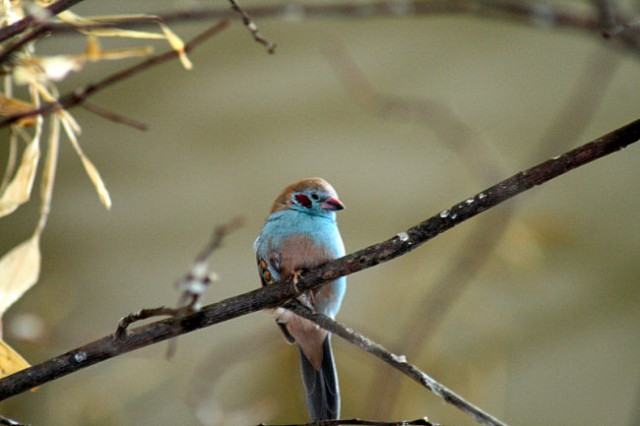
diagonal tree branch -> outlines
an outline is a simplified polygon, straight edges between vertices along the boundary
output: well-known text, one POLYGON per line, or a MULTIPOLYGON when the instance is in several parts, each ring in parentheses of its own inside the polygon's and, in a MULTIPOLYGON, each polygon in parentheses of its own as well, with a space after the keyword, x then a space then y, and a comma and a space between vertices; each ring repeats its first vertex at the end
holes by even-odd
MULTIPOLYGON (((24 31, 32 25, 38 22, 38 17, 31 15, 27 15, 26 17, 7 26, 0 29, 0 42, 4 41, 24 31)), ((59 0, 44 8, 52 15, 56 15, 66 10, 83 1, 84 0, 59 0)))
POLYGON ((584 145, 514 175, 385 241, 375 244, 310 271, 294 285, 289 281, 261 288, 205 306, 199 312, 183 317, 165 319, 131 330, 124 340, 115 339, 112 334, 4 378, 0 380, 0 401, 110 358, 183 334, 264 309, 280 306, 305 291, 316 288, 339 277, 357 272, 404 255, 440 234, 471 218, 536 186, 545 183, 574 169, 626 147, 640 139, 640 123, 639 119, 584 145))
POLYGON ((307 319, 317 324, 321 327, 339 336, 380 359, 429 390, 447 402, 471 416, 479 423, 491 426, 506 426, 506 424, 475 406, 422 371, 414 365, 408 363, 405 356, 394 354, 384 347, 361 334, 326 316, 312 312, 296 300, 295 300, 284 306, 298 315, 307 319))

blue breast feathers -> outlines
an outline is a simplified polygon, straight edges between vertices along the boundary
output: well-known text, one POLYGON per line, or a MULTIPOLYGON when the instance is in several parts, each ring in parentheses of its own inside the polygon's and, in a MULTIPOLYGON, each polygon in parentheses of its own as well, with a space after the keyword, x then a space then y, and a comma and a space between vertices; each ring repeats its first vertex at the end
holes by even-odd
MULTIPOLYGON (((312 215, 304 212, 293 210, 284 210, 274 213, 268 217, 260 234, 253 245, 259 259, 264 259, 268 264, 270 273, 277 282, 281 279, 281 273, 288 275, 294 271, 300 269, 304 270, 326 262, 330 260, 344 256, 345 250, 337 225, 334 211, 323 215, 312 215)), ((346 288, 346 279, 342 277, 332 283, 322 292, 322 297, 316 298, 316 310, 331 317, 335 316, 341 304, 346 288)))

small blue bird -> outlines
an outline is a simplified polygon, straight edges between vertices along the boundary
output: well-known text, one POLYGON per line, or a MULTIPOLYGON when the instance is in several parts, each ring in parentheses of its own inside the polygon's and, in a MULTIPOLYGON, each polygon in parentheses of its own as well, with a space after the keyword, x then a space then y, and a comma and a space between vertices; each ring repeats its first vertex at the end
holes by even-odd
MULTIPOLYGON (((301 273, 344 255, 345 249, 337 226, 335 211, 345 209, 332 186, 321 178, 305 179, 286 187, 276 199, 260 234, 254 244, 261 282, 266 285, 293 277, 295 283, 301 273)), ((309 411, 313 421, 335 419, 340 416, 340 397, 338 381, 330 340, 332 336, 327 331, 287 310, 280 308, 274 311, 277 322, 289 343, 297 343, 299 350, 303 383, 305 388, 309 411)), ((346 290, 346 278, 342 277, 320 288, 301 295, 298 300, 316 312, 335 318, 346 290)))

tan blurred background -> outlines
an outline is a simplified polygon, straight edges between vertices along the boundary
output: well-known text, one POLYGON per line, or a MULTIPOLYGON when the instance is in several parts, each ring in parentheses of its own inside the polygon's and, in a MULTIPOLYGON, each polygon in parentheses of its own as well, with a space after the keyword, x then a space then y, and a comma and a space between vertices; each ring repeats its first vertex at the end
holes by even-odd
MULTIPOLYGON (((211 261, 220 278, 203 297, 208 304, 258 287, 252 245, 274 198, 284 186, 303 177, 322 176, 333 184, 348 208, 338 218, 348 252, 383 240, 472 195, 500 179, 639 118, 640 63, 637 54, 613 48, 594 35, 453 14, 433 17, 305 20, 257 19, 264 36, 278 44, 276 55, 268 55, 238 22, 190 54, 195 69, 187 72, 175 61, 134 77, 92 98, 92 102, 149 124, 145 133, 101 119, 79 108, 71 110, 82 126, 81 145, 100 170, 113 198, 113 210, 105 211, 70 145, 63 144, 50 221, 43 237, 43 266, 40 281, 5 317, 5 337, 34 364, 114 331, 118 318, 139 308, 174 304, 179 296, 172 283, 185 272, 215 226, 243 214, 247 225, 229 237, 211 261), (338 69, 346 61, 357 66, 379 93, 436 103, 459 120, 474 147, 461 156, 450 148, 457 130, 436 131, 411 110, 395 110, 386 118, 367 108, 352 82, 345 84, 338 69), (41 321, 46 330, 33 343, 23 340, 18 329, 27 321, 41 321), (572 126, 592 110, 585 127, 572 140, 572 126), (544 149, 540 149, 560 114, 564 117, 544 149), (495 169, 489 170, 471 151, 486 156, 495 169), (335 47, 343 47, 346 55, 338 59, 335 47)), ((396 352, 407 353, 406 331, 430 326, 422 302, 469 246, 488 259, 477 273, 469 273, 436 329, 408 360, 488 412, 513 425, 638 424, 640 395, 640 220, 640 147, 635 145, 531 191, 443 235, 405 257, 352 276, 339 319, 396 352), (512 219, 494 249, 489 240, 511 210, 512 219), (473 236, 488 229, 480 242, 473 236)), ((198 425, 306 422, 307 418, 295 349, 285 344, 269 316, 261 312, 181 337, 176 358, 167 362, 164 343, 113 359, 8 400, 0 406, 1 414, 36 425, 198 425)), ((334 343, 342 390, 344 418, 409 419, 427 416, 432 422, 473 426, 473 420, 404 377, 390 399, 381 389, 399 373, 336 337, 334 343)), ((79 14, 161 12, 197 4, 226 7, 226 2, 118 1, 84 2, 74 9, 79 14)), ((37 198, 0 223, 0 248, 2 253, 29 237, 37 220, 37 198)), ((62 84, 63 92, 98 79, 128 64, 96 64, 62 84)), ((81 51, 85 43, 80 36, 66 36, 40 44, 39 52, 81 51)), ((187 40, 212 23, 170 25, 187 40)), ((106 48, 145 43, 106 40, 106 48)), ((439 116, 427 107, 426 122, 439 116)), ((158 41, 157 52, 168 48, 158 41)))

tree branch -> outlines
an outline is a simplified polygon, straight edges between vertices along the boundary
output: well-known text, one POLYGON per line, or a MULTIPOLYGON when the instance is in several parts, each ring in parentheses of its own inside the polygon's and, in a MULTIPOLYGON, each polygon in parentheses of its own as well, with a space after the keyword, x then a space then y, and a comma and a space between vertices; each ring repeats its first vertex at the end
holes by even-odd
MULTIPOLYGON (((493 0, 382 0, 369 2, 343 2, 332 4, 320 3, 316 4, 283 1, 279 4, 247 7, 241 10, 253 17, 289 20, 318 19, 369 19, 375 17, 407 17, 425 15, 454 14, 475 16, 483 18, 503 20, 520 24, 544 27, 574 29, 586 31, 602 36, 613 37, 625 32, 631 39, 624 41, 636 50, 638 46, 639 28, 631 24, 634 19, 616 10, 607 16, 607 22, 603 21, 602 7, 596 2, 593 14, 585 16, 578 8, 560 7, 541 1, 493 0)), ((159 17, 162 22, 171 23, 217 19, 232 19, 237 11, 219 7, 195 7, 182 10, 162 13, 154 13, 154 18, 145 17, 129 18, 125 21, 112 21, 103 26, 136 27, 157 23, 159 17)), ((32 16, 26 18, 0 30, 0 42, 27 29, 36 20, 32 16)), ((48 10, 54 15, 83 0, 61 0, 49 6, 48 10)), ((51 32, 74 31, 79 27, 57 22, 50 22, 46 24, 51 32)), ((100 27, 92 24, 92 28, 100 27)))
MULTIPOLYGON (((26 17, 7 26, 0 29, 0 42, 4 41, 24 31, 38 21, 38 17, 31 15, 27 15, 26 17)), ((45 8, 51 15, 55 15, 70 8, 84 0, 58 0, 57 2, 53 3, 45 8)))
MULTIPOLYGON (((541 1, 501 0, 381 0, 368 2, 306 3, 287 1, 277 4, 242 8, 246 14, 254 18, 267 18, 294 21, 318 19, 336 19, 359 20, 377 17, 395 18, 428 15, 467 15, 542 28, 567 29, 582 31, 603 39, 613 39, 618 41, 618 46, 634 50, 636 54, 640 53, 640 27, 633 25, 634 17, 618 12, 607 21, 616 23, 614 27, 603 21, 602 10, 595 4, 594 13, 585 15, 580 8, 560 7, 541 1)), ((165 23, 218 19, 232 19, 236 12, 227 8, 217 7, 200 7, 163 13, 155 13, 165 23)), ((125 22, 112 22, 108 24, 123 28, 147 25, 157 21, 142 17, 135 19, 129 19, 125 22)), ((46 25, 52 31, 75 31, 75 28, 66 24, 51 22, 46 25)), ((17 30, 11 30, 11 36, 23 31, 29 26, 20 24, 17 30)), ((0 31, 0 42, 8 38, 3 34, 12 26, 0 31)))
POLYGON ((428 375, 407 361, 405 356, 393 354, 386 348, 363 335, 326 316, 312 312, 296 300, 294 300, 285 306, 285 308, 317 324, 321 327, 339 336, 380 359, 429 390, 447 402, 464 412, 472 416, 477 422, 491 426, 506 426, 506 424, 475 406, 428 375))
POLYGON ((247 28, 251 34, 255 41, 263 45, 266 49, 269 54, 275 54, 276 44, 265 39, 260 32, 256 24, 249 14, 242 8, 236 0, 229 0, 231 6, 234 11, 241 15, 243 23, 247 28))
POLYGON ((323 284, 339 277, 363 270, 406 254, 445 231, 513 197, 583 165, 617 151, 640 139, 640 120, 636 120, 593 141, 517 174, 463 201, 417 225, 385 241, 373 245, 309 271, 294 286, 290 280, 261 288, 205 306, 200 311, 188 316, 166 319, 130 330, 125 340, 116 340, 112 334, 4 378, 0 380, 0 401, 110 358, 183 334, 264 309, 280 306, 305 291, 317 288, 323 284))

